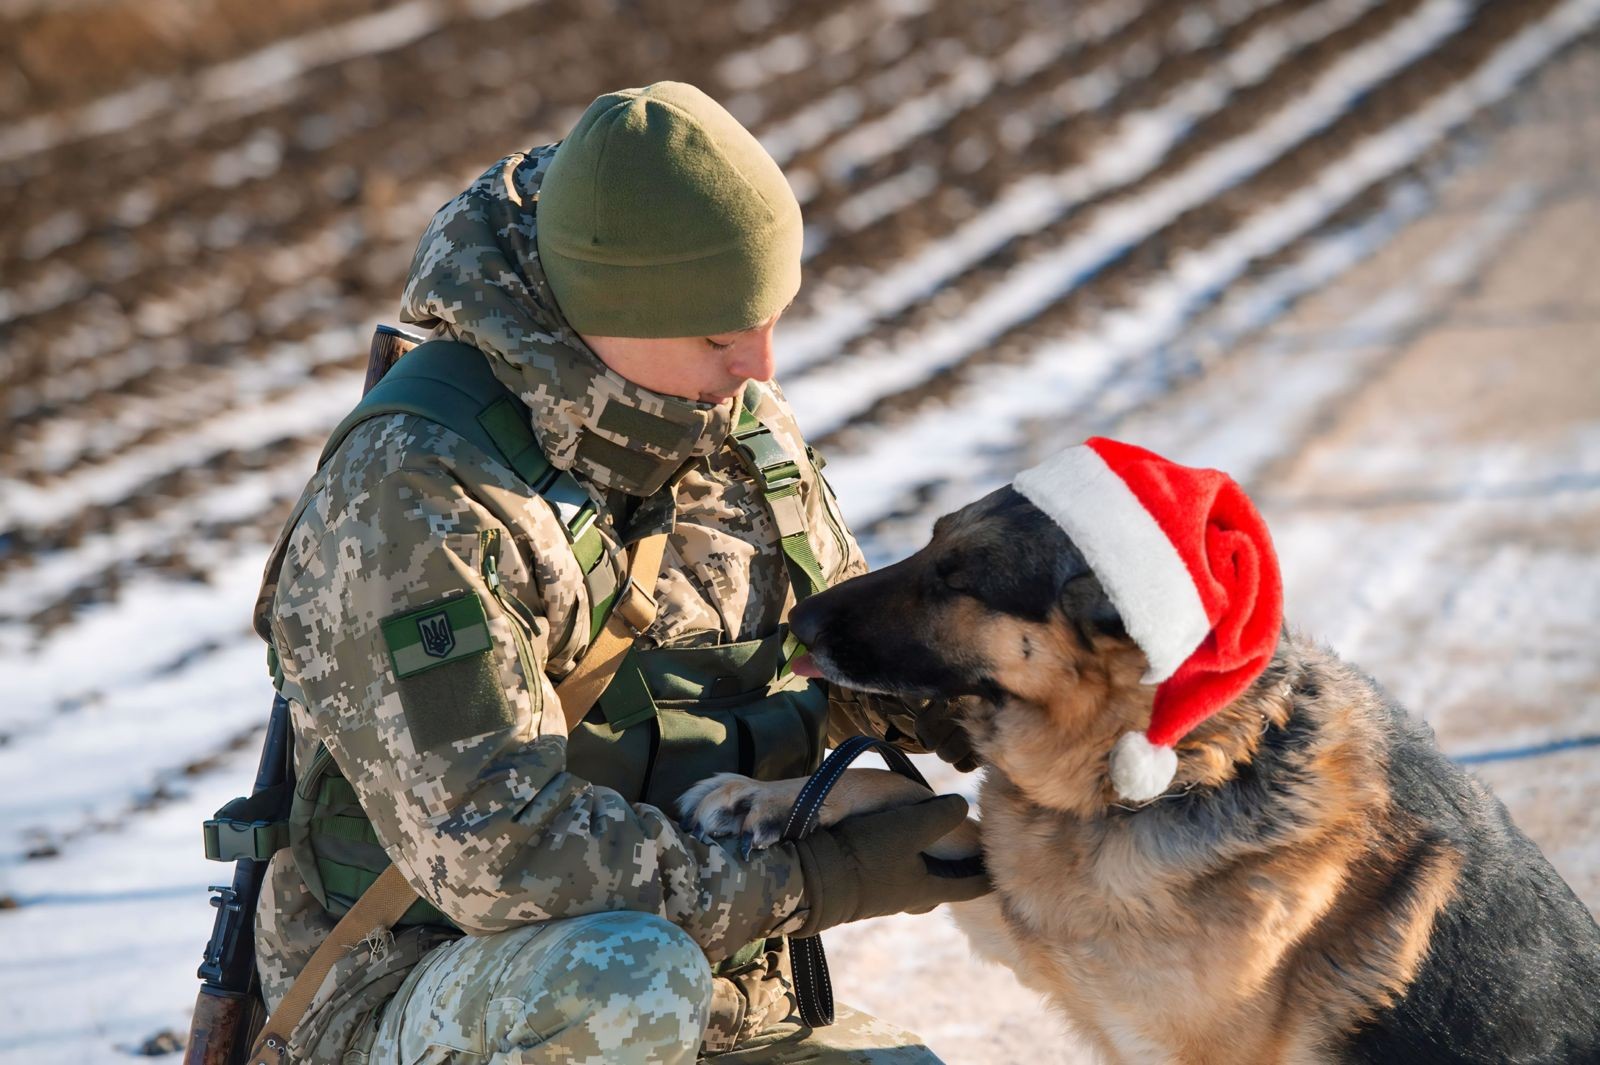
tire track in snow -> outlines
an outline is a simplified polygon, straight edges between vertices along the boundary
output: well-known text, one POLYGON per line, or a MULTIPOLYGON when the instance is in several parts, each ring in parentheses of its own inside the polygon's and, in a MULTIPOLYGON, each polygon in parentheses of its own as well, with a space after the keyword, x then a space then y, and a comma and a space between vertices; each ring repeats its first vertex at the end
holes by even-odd
MULTIPOLYGON (((1160 13, 1166 20, 1106 21, 1105 36, 1064 49, 1048 36, 1027 39, 998 61, 1003 73, 962 72, 937 99, 909 101, 900 123, 919 134, 913 140, 905 130, 893 137, 909 143, 877 158, 857 158, 854 152, 824 168, 849 175, 870 174, 872 183, 857 192, 842 184, 825 184, 811 203, 823 209, 822 248, 808 250, 820 270, 828 266, 831 233, 854 234, 924 201, 944 186, 940 180, 975 169, 971 137, 957 135, 988 115, 1002 150, 1018 154, 1071 119, 1095 110, 1102 120, 1120 111, 1137 110, 1138 104, 1124 104, 1125 97, 1157 91, 1166 66, 1197 55, 1249 22, 1282 18, 1296 5, 1278 0, 1244 0, 1209 10, 1197 6, 1181 13, 1167 8, 1160 13), (998 90, 968 101, 985 81, 998 90)), ((833 259, 853 260, 855 247, 833 259)), ((860 136, 863 147, 876 141, 860 136)))

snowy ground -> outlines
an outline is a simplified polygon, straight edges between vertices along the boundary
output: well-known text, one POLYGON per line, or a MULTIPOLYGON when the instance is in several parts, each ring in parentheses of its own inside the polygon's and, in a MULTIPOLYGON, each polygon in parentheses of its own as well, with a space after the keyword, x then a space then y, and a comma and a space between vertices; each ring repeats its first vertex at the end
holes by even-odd
MULTIPOLYGON (((1600 573, 1592 559, 1600 513, 1600 62, 1600 0, 1478 5, 1462 0, 1098 0, 1065 17, 1041 4, 936 5, 910 0, 738 6, 728 25, 692 38, 658 32, 666 50, 551 70, 547 99, 528 100, 509 71, 598 29, 538 22, 541 4, 409 2, 374 15, 339 0, 356 21, 317 27, 208 66, 147 69, 98 100, 73 98, 71 84, 0 131, 0 425, 0 906, 0 1062, 115 1062, 161 1028, 184 1029, 208 913, 204 887, 229 875, 198 856, 198 821, 248 782, 268 693, 260 647, 245 627, 268 536, 331 425, 354 398, 368 323, 388 313, 410 245, 430 209, 503 148, 505 124, 552 132, 594 93, 656 76, 692 77, 731 103, 784 163, 807 205, 809 286, 781 336, 780 373, 856 526, 880 562, 918 546, 934 518, 1061 445, 1104 431, 1237 474, 1263 503, 1284 560, 1292 619, 1371 671, 1489 780, 1591 907, 1600 905, 1600 573), (474 75, 441 95, 407 69, 474 75)), ((916 1029, 952 1062, 1082 1061, 1074 1043, 1004 971, 972 962, 952 925, 938 917, 875 921, 828 937, 839 997, 916 1029)))

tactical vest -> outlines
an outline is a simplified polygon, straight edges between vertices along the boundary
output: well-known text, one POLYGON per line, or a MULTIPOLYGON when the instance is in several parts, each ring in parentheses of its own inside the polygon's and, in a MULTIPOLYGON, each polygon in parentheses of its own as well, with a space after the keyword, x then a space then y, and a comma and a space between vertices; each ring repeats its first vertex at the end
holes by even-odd
MULTIPOLYGON (((793 674, 788 665, 800 648, 782 626, 763 639, 689 648, 634 648, 595 706, 568 736, 568 769, 582 779, 612 788, 631 801, 667 808, 689 786, 717 772, 736 772, 762 780, 808 776, 821 761, 829 699, 822 684, 793 674)), ((553 508, 582 569, 591 604, 591 640, 604 624, 618 590, 619 570, 596 526, 596 506, 572 474, 554 468, 537 445, 526 406, 496 379, 484 355, 473 346, 432 340, 405 354, 334 431, 318 462, 324 465, 354 427, 374 417, 404 412, 443 425, 507 466, 553 508)), ((378 837, 327 749, 321 746, 295 782, 288 818, 256 816, 266 801, 255 797, 233 801, 205 824, 207 857, 228 862, 250 855, 262 861, 287 845, 310 892, 332 914, 343 914, 390 863, 378 837)), ((825 587, 799 501, 800 465, 812 456, 790 456, 754 413, 754 385, 747 387, 731 437, 746 468, 756 478, 773 517, 797 599, 825 587)), ((483 579, 511 619, 525 667, 533 661, 525 630, 526 607, 503 590, 494 569, 497 544, 485 543, 483 579)), ((400 923, 451 924, 433 906, 419 899, 400 923)), ((283 683, 274 655, 268 655, 276 684, 283 683)))

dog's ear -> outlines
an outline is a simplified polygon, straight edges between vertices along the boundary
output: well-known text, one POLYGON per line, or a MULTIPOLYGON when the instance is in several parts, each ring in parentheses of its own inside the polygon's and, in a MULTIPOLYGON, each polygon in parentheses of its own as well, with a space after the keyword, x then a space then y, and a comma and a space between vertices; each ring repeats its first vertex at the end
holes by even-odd
POLYGON ((1126 625, 1099 580, 1075 544, 1063 533, 1067 545, 1057 553, 1056 580, 1056 606, 1062 613, 1084 636, 1103 635, 1126 637, 1126 625))

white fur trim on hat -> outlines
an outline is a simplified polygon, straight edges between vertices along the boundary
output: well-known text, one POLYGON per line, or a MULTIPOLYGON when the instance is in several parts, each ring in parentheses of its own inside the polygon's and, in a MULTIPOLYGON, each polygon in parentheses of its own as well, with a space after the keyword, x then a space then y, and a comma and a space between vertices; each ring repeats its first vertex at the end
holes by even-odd
POLYGON ((1118 739, 1111 752, 1109 764, 1111 781, 1119 797, 1127 801, 1141 802, 1156 798, 1168 788, 1176 774, 1177 758, 1174 748, 1153 745, 1142 732, 1128 732, 1118 739))
POLYGON ((1149 667, 1142 679, 1145 684, 1158 684, 1170 677, 1207 636, 1212 626, 1187 566, 1163 530, 1133 492, 1090 446, 1080 445, 1066 449, 1016 476, 1013 487, 1048 515, 1071 537, 1119 612, 1130 636, 1146 654, 1149 667))

